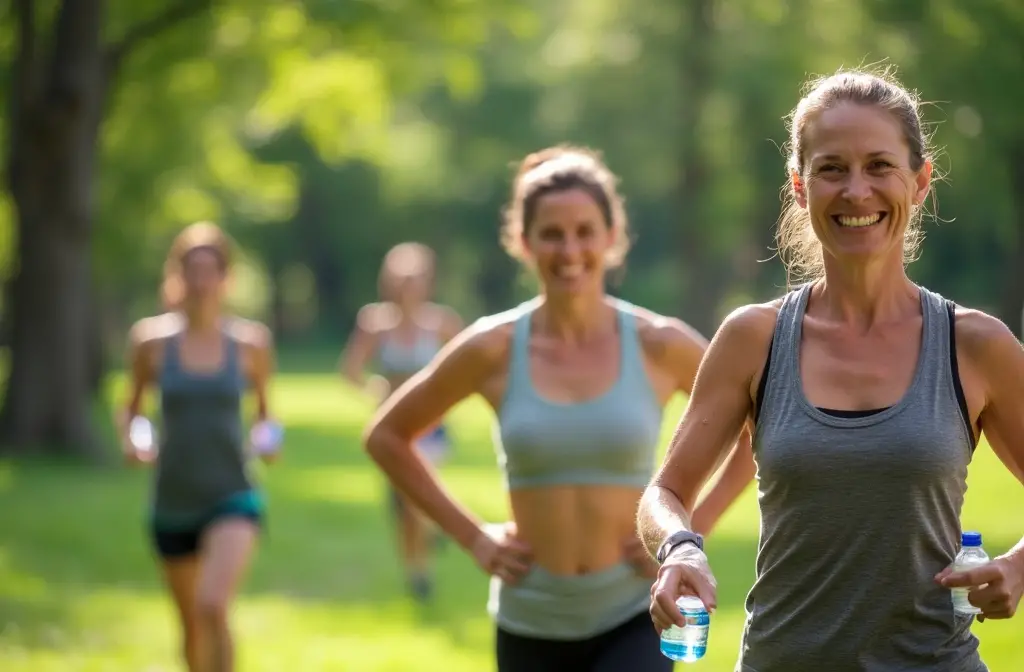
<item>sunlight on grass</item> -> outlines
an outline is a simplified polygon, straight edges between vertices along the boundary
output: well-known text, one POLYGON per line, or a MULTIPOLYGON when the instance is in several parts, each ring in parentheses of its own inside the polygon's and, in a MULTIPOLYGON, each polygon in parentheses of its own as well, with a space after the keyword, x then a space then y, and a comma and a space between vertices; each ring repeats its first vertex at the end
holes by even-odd
POLYGON ((276 492, 283 494, 295 499, 317 500, 344 503, 358 503, 374 505, 380 501, 383 491, 376 474, 370 466, 358 468, 354 467, 335 468, 329 467, 309 468, 293 474, 283 483, 275 488, 276 492))
MULTIPOLYGON (((451 543, 440 553, 436 567, 438 594, 431 608, 420 608, 405 597, 386 501, 386 483, 359 445, 359 434, 373 407, 372 402, 330 373, 282 375, 275 382, 271 399, 287 430, 287 452, 282 462, 259 472, 268 494, 269 520, 248 581, 234 611, 242 672, 326 670, 348 672, 493 672, 493 626, 485 611, 488 581, 465 554, 451 543)), ((93 471, 54 465, 0 463, 0 669, 6 672, 176 672, 179 642, 174 615, 143 530, 150 475, 146 470, 93 471)), ((720 610, 713 616, 708 657, 697 667, 708 672, 731 672, 743 626, 743 601, 753 579, 758 527, 755 488, 749 487, 709 540, 708 552, 719 583, 720 610)), ((460 403, 450 417, 455 446, 449 462, 439 470, 445 485, 482 518, 498 522, 507 518, 507 499, 491 441, 493 414, 480 399, 460 403)), ((1024 532, 1019 523, 1024 506, 1024 490, 982 444, 972 465, 963 523, 985 533, 985 547, 993 554, 1005 551, 1024 532)), ((976 624, 985 658, 993 672, 1024 669, 1019 620, 976 624)), ((664 414, 662 452, 685 404, 678 399, 664 414)))

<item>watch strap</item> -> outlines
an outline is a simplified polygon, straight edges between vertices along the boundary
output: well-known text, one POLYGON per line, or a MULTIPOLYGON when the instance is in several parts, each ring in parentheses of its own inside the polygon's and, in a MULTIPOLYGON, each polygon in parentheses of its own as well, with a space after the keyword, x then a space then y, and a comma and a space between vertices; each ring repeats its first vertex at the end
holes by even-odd
POLYGON ((703 538, 700 534, 686 530, 680 530, 668 536, 661 545, 658 550, 656 558, 659 564, 663 563, 674 550, 681 545, 687 543, 691 543, 703 552, 704 549, 703 538))

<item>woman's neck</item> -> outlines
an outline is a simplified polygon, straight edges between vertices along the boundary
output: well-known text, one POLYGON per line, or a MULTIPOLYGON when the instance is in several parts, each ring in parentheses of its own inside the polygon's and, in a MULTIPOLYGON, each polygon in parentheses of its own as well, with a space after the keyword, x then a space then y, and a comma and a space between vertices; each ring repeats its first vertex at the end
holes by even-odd
POLYGON ((536 312, 539 319, 536 325, 538 330, 554 335, 567 341, 580 342, 589 340, 607 330, 609 324, 607 318, 610 307, 603 292, 595 294, 576 294, 569 296, 557 297, 550 295, 542 295, 542 301, 536 312))
POLYGON ((906 274, 902 260, 888 259, 875 264, 853 266, 840 264, 826 258, 824 278, 818 282, 813 294, 819 299, 824 310, 832 319, 866 328, 876 323, 898 318, 909 310, 915 310, 919 300, 919 290, 906 274))
POLYGON ((220 306, 213 303, 213 305, 198 305, 186 306, 183 311, 187 322, 187 330, 196 333, 207 333, 219 330, 222 316, 220 306))

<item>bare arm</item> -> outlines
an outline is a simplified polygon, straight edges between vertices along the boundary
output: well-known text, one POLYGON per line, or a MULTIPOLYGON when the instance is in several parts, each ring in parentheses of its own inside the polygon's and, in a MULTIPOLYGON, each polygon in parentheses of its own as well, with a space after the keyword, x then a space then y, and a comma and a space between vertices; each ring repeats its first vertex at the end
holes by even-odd
POLYGON ((135 449, 131 446, 128 436, 130 420, 140 414, 146 393, 154 378, 152 352, 154 345, 150 326, 151 318, 136 323, 129 332, 126 359, 129 376, 128 387, 128 395, 125 405, 115 413, 115 428, 121 440, 122 450, 126 458, 133 458, 135 449))
POLYGON ((690 515, 702 487, 735 444, 751 411, 750 384, 758 365, 757 358, 763 349, 756 347, 763 336, 765 322, 775 323, 772 309, 762 306, 749 306, 731 314, 716 334, 704 355, 695 378, 689 403, 675 432, 664 462, 641 499, 638 514, 638 532, 648 552, 654 555, 665 537, 679 530, 692 530, 690 515))
MULTIPOLYGON (((1017 480, 1024 484, 1024 349, 1010 330, 998 319, 977 311, 968 311, 957 315, 956 328, 959 355, 984 388, 984 405, 979 416, 979 424, 993 451, 1017 480)), ((981 618, 1008 618, 1014 615, 1024 593, 1024 537, 1012 549, 986 565, 962 572, 945 571, 936 578, 948 587, 972 587, 969 600, 983 611, 981 618)))
POLYGON ((694 509, 691 522, 694 531, 706 537, 711 533, 720 519, 743 493, 756 475, 756 466, 752 451, 751 431, 745 427, 714 484, 700 500, 699 504, 694 509))
POLYGON ((256 400, 256 421, 262 421, 270 417, 267 390, 269 381, 275 369, 275 353, 272 333, 265 325, 251 321, 247 326, 246 333, 243 337, 251 351, 249 376, 251 387, 256 400))
POLYGON ((413 447, 413 441, 432 426, 454 405, 478 391, 494 369, 498 359, 495 333, 474 325, 460 334, 443 348, 432 363, 405 383, 383 404, 370 424, 365 435, 365 445, 369 454, 396 487, 410 497, 416 505, 464 548, 471 551, 481 532, 482 522, 447 493, 438 480, 433 469, 413 447))
POLYGON ((374 319, 375 306, 364 306, 358 313, 356 323, 341 356, 339 363, 339 369, 342 376, 356 387, 363 388, 367 384, 366 369, 376 352, 378 339, 374 319))
MULTIPOLYGON (((1014 477, 1024 485, 1024 348, 1008 328, 998 319, 979 312, 972 311, 958 319, 957 333, 965 347, 968 360, 986 383, 985 404, 979 418, 979 424, 993 451, 1014 477)), ((1012 551, 1024 567, 1024 538, 1012 551)))
POLYGON ((152 380, 151 364, 149 354, 151 347, 151 342, 147 342, 144 337, 145 328, 142 323, 138 323, 130 330, 126 361, 130 375, 129 384, 129 393, 126 405, 120 417, 121 421, 126 425, 127 421, 139 414, 144 398, 145 393, 152 380))
MULTIPOLYGON (((750 431, 745 427, 741 433, 725 464, 714 484, 705 494, 693 511, 691 523, 694 531, 704 535, 709 534, 719 519, 744 491, 757 472, 752 452, 750 431)), ((708 346, 706 339, 684 323, 677 323, 674 330, 673 347, 669 349, 673 370, 676 375, 679 390, 688 396, 692 395, 693 387, 699 367, 708 346)))

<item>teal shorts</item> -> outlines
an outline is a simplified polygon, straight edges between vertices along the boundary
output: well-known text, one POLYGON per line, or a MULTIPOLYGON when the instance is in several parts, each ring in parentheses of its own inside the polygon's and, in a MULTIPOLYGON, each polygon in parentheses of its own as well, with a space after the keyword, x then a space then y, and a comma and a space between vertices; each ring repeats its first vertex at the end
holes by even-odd
POLYGON ((164 558, 182 558, 192 556, 198 553, 202 534, 212 523, 225 518, 243 518, 251 521, 260 528, 264 528, 266 512, 264 499, 262 493, 256 490, 246 490, 227 497, 206 513, 200 516, 179 517, 157 512, 153 513, 150 520, 150 533, 155 547, 159 555, 164 558))

